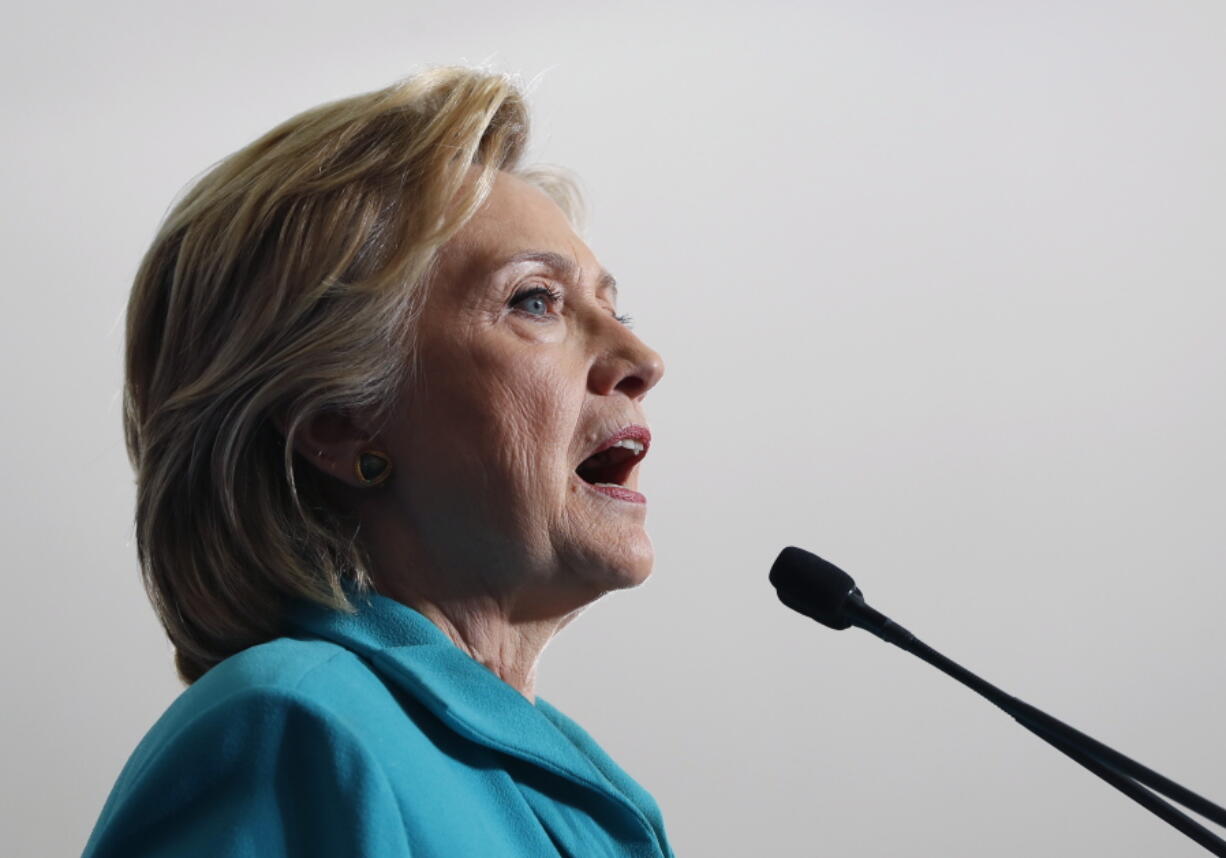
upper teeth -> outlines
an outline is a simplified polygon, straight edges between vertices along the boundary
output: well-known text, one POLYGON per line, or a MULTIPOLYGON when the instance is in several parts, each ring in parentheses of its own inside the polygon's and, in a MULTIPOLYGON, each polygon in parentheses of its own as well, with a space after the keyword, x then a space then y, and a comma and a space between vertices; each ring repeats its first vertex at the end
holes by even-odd
POLYGON ((637 454, 643 452, 645 446, 640 442, 633 439, 621 439, 610 446, 615 447, 622 447, 631 450, 637 454))

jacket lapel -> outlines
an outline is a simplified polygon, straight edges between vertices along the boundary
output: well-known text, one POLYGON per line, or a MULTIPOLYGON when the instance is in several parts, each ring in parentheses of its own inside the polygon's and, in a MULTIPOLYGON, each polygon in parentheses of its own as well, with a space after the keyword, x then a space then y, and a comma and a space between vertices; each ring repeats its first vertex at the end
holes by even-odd
POLYGON ((378 594, 350 594, 358 612, 351 615, 306 602, 294 602, 286 613, 292 631, 332 641, 363 656, 384 679, 398 685, 429 708, 442 722, 467 739, 525 761, 599 794, 632 815, 657 841, 662 854, 671 854, 664 841, 662 817, 651 796, 623 772, 579 726, 539 696, 535 706, 497 675, 458 648, 444 632, 416 610, 378 594))

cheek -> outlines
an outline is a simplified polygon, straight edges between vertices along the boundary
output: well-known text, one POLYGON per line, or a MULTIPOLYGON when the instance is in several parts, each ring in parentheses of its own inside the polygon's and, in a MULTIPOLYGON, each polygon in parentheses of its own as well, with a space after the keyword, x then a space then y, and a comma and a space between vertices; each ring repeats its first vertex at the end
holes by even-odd
POLYGON ((418 400, 427 431, 417 434, 414 455, 428 471, 438 471, 441 480, 450 472, 453 490, 502 502, 513 501, 539 506, 549 492, 557 493, 558 482, 568 476, 569 452, 585 390, 582 380, 555 354, 485 352, 476 350, 438 363, 450 367, 450 372, 429 374, 428 393, 418 400))
POLYGON ((555 362, 539 360, 517 364, 513 371, 502 374, 487 390, 487 424, 496 435, 501 470, 516 483, 541 488, 554 484, 567 470, 568 458, 582 400, 582 388, 578 389, 568 373, 555 362))

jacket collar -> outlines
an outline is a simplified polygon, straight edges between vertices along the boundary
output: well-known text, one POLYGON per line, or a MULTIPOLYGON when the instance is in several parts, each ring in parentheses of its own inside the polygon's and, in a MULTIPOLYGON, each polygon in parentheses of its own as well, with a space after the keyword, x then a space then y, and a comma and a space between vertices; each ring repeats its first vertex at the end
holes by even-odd
POLYGON ((421 613, 395 600, 373 593, 347 592, 358 613, 348 614, 304 601, 292 603, 286 613, 291 632, 330 640, 364 657, 382 677, 407 691, 449 727, 470 740, 524 760, 594 791, 622 805, 662 839, 663 825, 661 814, 652 797, 613 761, 582 728, 538 695, 535 705, 497 675, 456 646, 445 633, 421 613))

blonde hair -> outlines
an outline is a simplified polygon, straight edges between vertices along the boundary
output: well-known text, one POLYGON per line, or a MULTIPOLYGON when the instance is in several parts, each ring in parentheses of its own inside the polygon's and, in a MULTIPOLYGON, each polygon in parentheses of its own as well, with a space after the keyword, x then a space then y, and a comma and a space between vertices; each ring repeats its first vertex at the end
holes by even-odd
POLYGON ((187 684, 238 650, 279 636, 284 601, 297 597, 351 612, 342 582, 369 588, 369 559, 356 537, 356 523, 328 500, 326 477, 294 455, 293 440, 299 427, 320 413, 366 413, 377 423, 388 416, 413 362, 413 329, 437 251, 484 203, 497 170, 515 172, 551 195, 574 222, 580 217, 578 190, 569 175, 554 168, 520 169, 529 123, 523 95, 509 77, 473 69, 447 66, 422 72, 387 88, 315 107, 290 119, 209 169, 169 212, 138 270, 128 304, 123 421, 128 454, 136 473, 135 543, 146 590, 175 649, 176 669, 187 684), (466 181, 473 164, 480 166, 476 181, 466 181))

